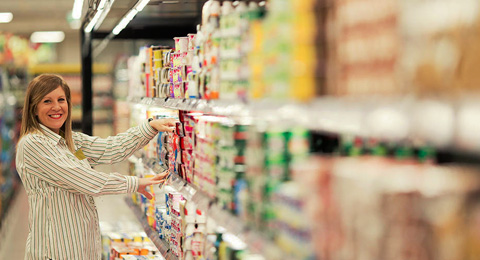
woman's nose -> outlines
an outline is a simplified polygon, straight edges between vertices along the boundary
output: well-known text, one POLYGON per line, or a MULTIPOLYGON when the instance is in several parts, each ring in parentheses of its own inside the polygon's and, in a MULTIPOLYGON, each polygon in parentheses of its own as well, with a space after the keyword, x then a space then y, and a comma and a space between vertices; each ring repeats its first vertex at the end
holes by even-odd
POLYGON ((53 109, 60 109, 61 108, 59 102, 53 102, 53 109))

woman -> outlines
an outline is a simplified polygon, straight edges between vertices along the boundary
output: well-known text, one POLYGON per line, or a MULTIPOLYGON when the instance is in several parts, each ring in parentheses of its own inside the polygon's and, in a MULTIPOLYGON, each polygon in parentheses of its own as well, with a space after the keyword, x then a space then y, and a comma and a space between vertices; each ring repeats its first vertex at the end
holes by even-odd
POLYGON ((66 82, 59 76, 51 74, 43 74, 32 80, 27 89, 23 111, 20 140, 17 146, 16 167, 28 195, 30 208, 29 213, 29 234, 27 240, 25 259, 51 259, 58 260, 83 259, 88 260, 101 259, 101 240, 97 212, 93 196, 139 192, 150 199, 152 195, 146 191, 146 186, 163 183, 166 174, 161 174, 151 178, 140 178, 113 173, 108 174, 93 170, 90 166, 120 162, 145 145, 160 131, 164 132, 173 131, 175 123, 173 119, 147 120, 139 126, 131 128, 127 132, 103 139, 71 131, 71 101, 70 90, 66 82))

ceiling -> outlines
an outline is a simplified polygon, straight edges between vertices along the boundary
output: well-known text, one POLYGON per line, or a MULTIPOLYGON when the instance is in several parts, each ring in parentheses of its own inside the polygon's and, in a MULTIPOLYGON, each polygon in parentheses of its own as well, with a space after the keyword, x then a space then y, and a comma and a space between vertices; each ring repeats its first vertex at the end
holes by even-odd
MULTIPOLYGON (((71 11, 73 6, 74 0, 0 0, 0 12, 13 12, 13 19, 10 23, 4 24, 0 23, 0 31, 13 33, 21 36, 30 37, 31 33, 35 31, 54 31, 58 30, 63 31, 67 35, 79 34, 78 29, 72 29, 67 21, 67 17, 71 11)), ((155 25, 159 28, 163 26, 179 26, 187 24, 193 26, 200 20, 198 16, 202 5, 207 0, 181 0, 174 4, 166 4, 161 0, 151 0, 149 4, 143 12, 139 13, 129 26, 130 29, 136 30, 155 25)), ((110 32, 113 28, 138 0, 115 0, 110 12, 97 31, 102 32, 110 32)), ((92 3, 97 0, 84 0, 84 5, 82 17, 85 17, 88 7, 88 2, 92 3)))
MULTIPOLYGON (((176 27, 189 26, 189 33, 196 30, 195 29, 196 24, 200 22, 201 9, 206 0, 182 0, 174 1, 150 0, 149 4, 144 8, 142 12, 138 13, 135 17, 129 24, 126 31, 130 30, 141 31, 146 31, 151 34, 155 34, 155 31, 163 31, 172 27, 176 27), (174 2, 172 3, 165 3, 167 2, 174 2)), ((139 0, 115 0, 108 13, 101 25, 96 31, 103 33, 111 32, 114 27, 119 23, 122 18, 139 0)), ((121 37, 122 35, 117 36, 121 37)))
POLYGON ((33 31, 51 31, 58 30, 63 31, 67 34, 78 34, 78 29, 72 29, 67 22, 67 16, 72 9, 74 0, 0 0, 0 12, 9 12, 13 13, 13 20, 8 24, 0 23, 0 31, 9 32, 22 36, 29 37, 33 31))

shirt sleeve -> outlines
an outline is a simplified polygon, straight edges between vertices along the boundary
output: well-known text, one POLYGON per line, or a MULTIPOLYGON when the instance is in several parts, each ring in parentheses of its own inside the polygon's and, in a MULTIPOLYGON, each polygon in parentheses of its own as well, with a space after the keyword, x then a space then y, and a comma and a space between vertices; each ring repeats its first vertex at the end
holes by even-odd
POLYGON ((122 161, 132 155, 134 152, 148 144, 148 143, 158 132, 146 121, 141 124, 141 125, 131 128, 125 132, 117 135, 106 138, 93 137, 82 133, 74 133, 74 141, 77 149, 81 149, 91 165, 93 166, 99 164, 110 164, 122 161))
POLYGON ((95 196, 111 194, 115 194, 132 193, 138 191, 138 178, 133 176, 125 176, 118 173, 105 173, 96 171, 89 167, 84 165, 77 159, 69 151, 61 152, 49 141, 39 136, 31 136, 22 138, 18 148, 18 152, 23 154, 22 163, 26 169, 27 173, 31 174, 44 181, 70 191, 95 196))

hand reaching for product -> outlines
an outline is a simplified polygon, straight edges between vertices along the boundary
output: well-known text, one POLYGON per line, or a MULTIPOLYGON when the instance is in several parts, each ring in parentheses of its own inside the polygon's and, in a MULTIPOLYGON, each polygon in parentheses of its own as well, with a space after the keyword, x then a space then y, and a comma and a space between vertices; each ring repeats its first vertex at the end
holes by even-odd
POLYGON ((162 173, 150 178, 139 178, 139 184, 137 192, 142 194, 149 200, 153 198, 152 194, 147 191, 146 192, 146 187, 152 185, 159 184, 165 182, 165 179, 168 175, 168 171, 166 171, 162 173))
POLYGON ((176 119, 170 118, 167 118, 163 119, 155 119, 149 122, 151 126, 155 129, 160 132, 173 132, 175 128, 175 125, 178 120, 176 119))

